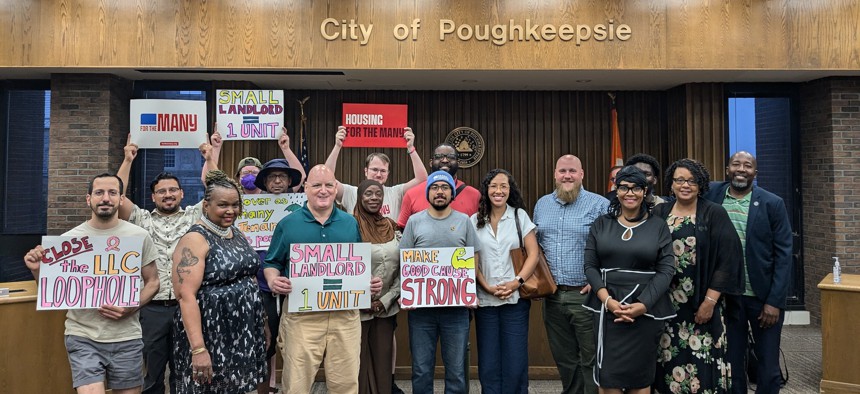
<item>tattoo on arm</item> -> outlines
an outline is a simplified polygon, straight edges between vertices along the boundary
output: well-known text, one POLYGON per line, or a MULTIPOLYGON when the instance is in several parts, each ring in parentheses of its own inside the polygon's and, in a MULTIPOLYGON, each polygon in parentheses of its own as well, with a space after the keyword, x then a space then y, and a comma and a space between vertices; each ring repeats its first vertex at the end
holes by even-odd
POLYGON ((179 279, 179 283, 182 284, 184 280, 181 274, 190 274, 191 270, 187 267, 195 266, 199 261, 198 257, 194 256, 190 248, 184 247, 181 253, 182 256, 176 270, 179 279))

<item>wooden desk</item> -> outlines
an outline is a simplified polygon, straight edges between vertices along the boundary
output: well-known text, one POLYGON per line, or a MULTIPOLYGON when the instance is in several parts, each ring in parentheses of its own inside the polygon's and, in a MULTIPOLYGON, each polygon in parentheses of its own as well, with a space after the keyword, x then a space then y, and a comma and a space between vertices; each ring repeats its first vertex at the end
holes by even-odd
POLYGON ((73 393, 71 374, 64 342, 64 331, 65 311, 36 311, 36 282, 32 281, 0 283, 0 288, 21 289, 26 291, 12 293, 7 297, 0 297, 0 391, 7 393, 73 393))
POLYGON ((822 379, 820 385, 820 393, 860 393, 860 343, 857 339, 856 333, 860 326, 860 314, 856 313, 856 308, 860 303, 860 275, 842 274, 840 284, 834 284, 832 274, 828 274, 818 285, 821 292, 822 330, 822 379))

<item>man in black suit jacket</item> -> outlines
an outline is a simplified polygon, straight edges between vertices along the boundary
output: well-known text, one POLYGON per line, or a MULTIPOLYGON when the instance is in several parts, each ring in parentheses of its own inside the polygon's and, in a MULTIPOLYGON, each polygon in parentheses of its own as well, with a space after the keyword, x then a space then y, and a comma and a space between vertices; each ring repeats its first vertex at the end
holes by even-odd
POLYGON ((756 393, 779 393, 781 378, 778 358, 785 306, 792 267, 792 230, 784 202, 781 198, 753 184, 757 171, 756 159, 748 152, 740 151, 731 156, 726 172, 728 181, 712 183, 706 198, 725 207, 744 245, 746 281, 747 287, 743 296, 738 297, 740 306, 737 319, 727 317, 727 356, 732 368, 732 393, 747 393, 745 362, 748 345, 748 330, 752 331, 755 343, 754 351, 758 361, 758 373, 756 393))

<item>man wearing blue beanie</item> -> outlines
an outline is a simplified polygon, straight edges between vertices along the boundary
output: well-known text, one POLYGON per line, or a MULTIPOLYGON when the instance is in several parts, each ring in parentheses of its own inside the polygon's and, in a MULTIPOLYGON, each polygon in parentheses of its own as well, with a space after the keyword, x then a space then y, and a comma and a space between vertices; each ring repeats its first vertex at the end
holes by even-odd
MULTIPOLYGON (((459 306, 412 309, 408 313, 410 349, 412 356, 412 388, 415 393, 434 393, 433 388, 437 341, 441 343, 441 352, 445 369, 445 393, 465 393, 467 388, 465 357, 469 334, 469 308, 459 306)), ((475 252, 475 264, 479 264, 479 247, 476 231, 466 214, 453 210, 451 203, 457 193, 453 176, 446 171, 436 171, 429 175, 425 189, 425 197, 431 206, 411 216, 406 225, 400 245, 400 249, 459 247, 473 247, 475 252)))

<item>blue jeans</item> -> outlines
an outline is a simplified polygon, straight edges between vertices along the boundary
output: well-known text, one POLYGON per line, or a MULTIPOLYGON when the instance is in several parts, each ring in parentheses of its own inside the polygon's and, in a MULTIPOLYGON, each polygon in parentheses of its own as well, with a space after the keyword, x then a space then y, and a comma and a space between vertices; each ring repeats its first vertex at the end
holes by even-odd
POLYGON ((780 393, 781 375, 779 363, 779 354, 781 335, 785 314, 784 310, 780 310, 780 314, 776 323, 768 328, 761 328, 758 319, 765 304, 756 297, 746 296, 739 296, 740 302, 739 320, 727 319, 727 357, 732 369, 732 383, 731 392, 747 394, 747 384, 745 364, 748 346, 748 330, 751 329, 755 344, 753 349, 758 360, 758 379, 756 387, 756 394, 771 393, 780 393))
POLYGON ((432 393, 436 356, 436 349, 437 341, 441 341, 441 351, 445 372, 445 394, 465 393, 467 388, 466 375, 466 363, 465 358, 469 333, 469 309, 462 307, 439 307, 418 309, 409 311, 408 316, 410 348, 412 356, 412 385, 414 393, 432 393))
POLYGON ((479 307, 475 313, 479 375, 482 393, 487 394, 516 393, 526 394, 528 390, 528 338, 529 316, 531 301, 521 298, 516 304, 507 304, 499 306, 479 307))

